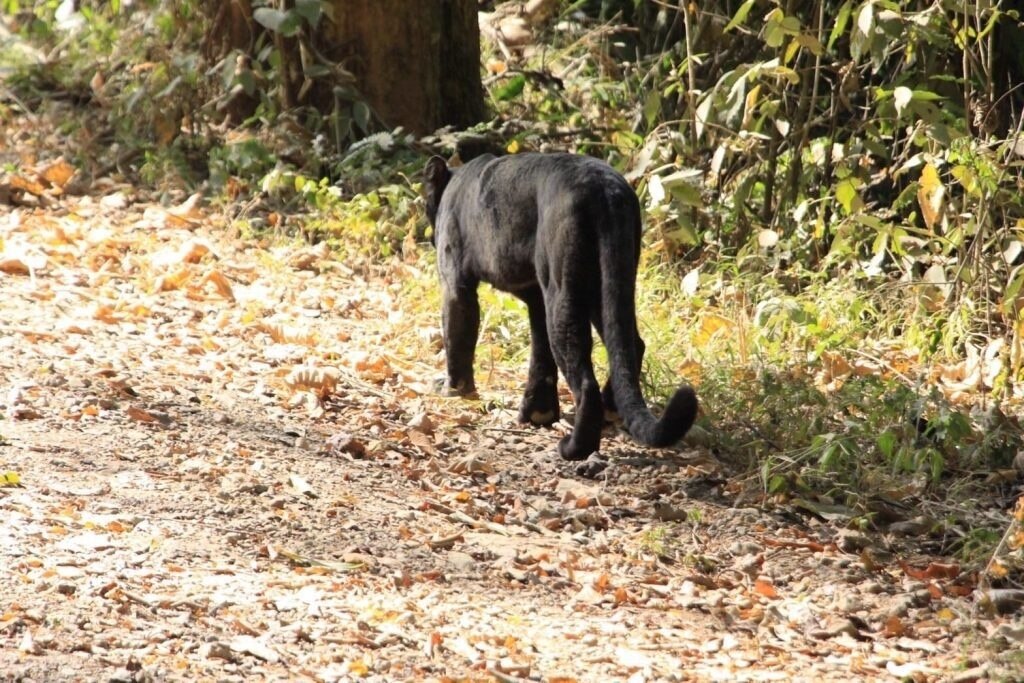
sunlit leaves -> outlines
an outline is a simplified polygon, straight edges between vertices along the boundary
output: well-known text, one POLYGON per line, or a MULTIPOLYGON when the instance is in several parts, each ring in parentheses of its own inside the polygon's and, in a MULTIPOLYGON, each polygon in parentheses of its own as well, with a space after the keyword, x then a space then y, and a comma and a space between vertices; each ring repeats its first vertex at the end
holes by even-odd
POLYGON ((899 86, 894 89, 893 94, 893 98, 896 110, 897 116, 901 115, 903 111, 912 99, 913 93, 910 88, 903 86, 899 86))
POLYGON ((934 230, 940 219, 945 195, 945 188, 934 165, 926 164, 922 170, 917 196, 923 219, 929 229, 934 230))
POLYGON ((312 27, 317 25, 326 7, 324 0, 296 0, 293 8, 286 10, 281 10, 269 7, 258 7, 253 12, 253 19, 268 29, 287 37, 293 37, 301 31, 304 23, 312 27))
POLYGON ((856 25, 858 32, 865 36, 871 36, 874 25, 874 3, 869 1, 863 5, 858 13, 856 25))
POLYGON ((861 184, 859 180, 854 177, 849 177, 839 182, 836 186, 835 193, 836 200, 843 209, 846 214, 851 214, 859 210, 864 205, 859 195, 858 189, 861 184))
POLYGON ((841 6, 837 15, 835 22, 832 27, 827 43, 827 49, 832 50, 833 46, 836 41, 845 31, 852 12, 852 0, 846 0, 841 6))
POLYGON ((780 47, 788 36, 795 36, 799 34, 801 28, 800 23, 798 18, 794 16, 786 16, 780 8, 774 8, 765 18, 765 22, 764 33, 765 43, 770 47, 776 48, 780 47))
POLYGON ((524 90, 526 83, 526 77, 522 74, 515 74, 501 85, 493 90, 493 97, 499 101, 507 101, 515 98, 521 95, 524 90))
POLYGON ((723 30, 723 32, 727 32, 745 23, 750 11, 753 7, 755 3, 755 0, 745 0, 736 12, 733 17, 723 30))

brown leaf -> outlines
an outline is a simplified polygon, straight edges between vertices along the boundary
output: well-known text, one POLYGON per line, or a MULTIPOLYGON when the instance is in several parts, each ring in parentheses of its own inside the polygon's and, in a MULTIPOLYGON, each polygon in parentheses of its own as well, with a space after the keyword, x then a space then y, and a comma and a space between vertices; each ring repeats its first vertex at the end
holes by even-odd
POLYGON ((753 590, 754 593, 763 597, 774 599, 780 597, 775 587, 768 581, 761 579, 756 579, 754 583, 753 590))
POLYGON ((918 569, 901 560, 899 563, 904 572, 910 577, 919 580, 942 579, 952 579, 957 577, 960 572, 960 568, 958 564, 954 563, 940 563, 936 562, 930 563, 925 569, 918 569))
POLYGON ((366 454, 366 446, 360 441, 349 434, 345 433, 338 433, 327 439, 327 445, 331 454, 336 455, 343 453, 347 453, 356 458, 363 458, 366 454))
POLYGON ((160 277, 156 281, 154 288, 155 292, 171 291, 181 289, 191 277, 191 271, 187 266, 180 268, 174 272, 160 277))
POLYGON ((810 541, 792 541, 784 539, 764 538, 763 542, 766 546, 792 548, 808 549, 814 552, 823 552, 827 546, 818 542, 810 541))
POLYGON ((178 252, 179 262, 186 263, 198 263, 204 256, 212 251, 208 243, 200 240, 189 240, 182 245, 178 252))
POLYGON ((884 634, 889 637, 898 637, 904 635, 907 630, 906 626, 898 616, 892 615, 885 622, 883 629, 884 634))
POLYGON ((114 310, 110 305, 98 305, 93 312, 93 318, 105 323, 112 324, 121 322, 123 318, 118 314, 114 310))
POLYGON ((333 394, 340 378, 340 372, 337 368, 328 366, 306 366, 296 366, 285 379, 285 384, 294 391, 303 390, 311 390, 322 400, 333 394))
POLYGON ((73 176, 76 169, 62 157, 59 158, 47 166, 39 173, 40 177, 50 184, 54 186, 62 189, 73 176))
POLYGON ((5 259, 0 259, 0 272, 1 272, 11 275, 20 275, 25 276, 29 275, 30 270, 27 264, 19 258, 7 258, 5 259))
POLYGON ((203 284, 212 282, 220 295, 224 298, 234 302, 235 300, 232 287, 227 277, 221 271, 215 270, 208 273, 204 279, 203 284))
POLYGON ((473 453, 460 458, 449 466, 448 471, 457 474, 472 474, 476 473, 487 474, 493 474, 495 471, 493 464, 482 454, 478 453, 473 453))
POLYGON ((261 331, 267 334, 277 343, 283 343, 296 344, 310 346, 314 345, 316 341, 316 337, 307 330, 294 326, 278 322, 260 322, 255 326, 261 331))
POLYGON ((439 454, 430 436, 418 431, 411 431, 407 433, 407 438, 410 443, 418 448, 428 455, 433 456, 439 454))
POLYGON ((131 418, 139 422, 160 424, 166 426, 170 424, 171 418, 167 415, 163 413, 148 410, 134 406, 129 406, 125 412, 131 418))
POLYGON ((13 175, 9 177, 8 184, 15 189, 24 191, 36 196, 42 195, 46 190, 42 184, 35 180, 29 179, 19 175, 13 175))

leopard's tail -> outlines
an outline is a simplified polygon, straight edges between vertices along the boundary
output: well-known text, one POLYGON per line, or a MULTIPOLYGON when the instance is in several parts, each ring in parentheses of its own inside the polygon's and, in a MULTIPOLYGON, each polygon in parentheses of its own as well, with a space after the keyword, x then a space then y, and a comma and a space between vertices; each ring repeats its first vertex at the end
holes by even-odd
POLYGON ((688 386, 679 387, 669 401, 661 417, 657 418, 650 412, 641 392, 639 379, 643 348, 637 329, 635 310, 635 283, 640 247, 640 215, 638 201, 630 189, 631 199, 608 207, 607 219, 619 222, 620 227, 600 230, 598 239, 601 268, 601 302, 605 344, 608 351, 611 383, 616 408, 631 436, 641 444, 657 447, 672 445, 684 436, 694 423, 698 412, 698 401, 694 390, 688 386))

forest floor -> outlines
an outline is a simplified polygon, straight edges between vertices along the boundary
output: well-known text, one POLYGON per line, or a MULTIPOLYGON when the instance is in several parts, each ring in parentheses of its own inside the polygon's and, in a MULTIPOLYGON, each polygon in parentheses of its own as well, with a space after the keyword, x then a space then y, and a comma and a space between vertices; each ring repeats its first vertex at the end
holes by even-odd
POLYGON ((972 597, 973 579, 950 558, 930 556, 912 534, 850 530, 820 514, 766 504, 758 485, 700 446, 645 451, 609 429, 603 449, 606 465, 578 467, 553 454, 566 425, 536 430, 516 425, 514 408, 524 367, 478 369, 483 401, 436 398, 429 387, 441 370, 436 321, 417 314, 404 283, 418 264, 345 265, 322 247, 265 245, 238 237, 223 214, 195 200, 164 208, 142 191, 101 178, 75 188, 75 169, 44 150, 0 181, 0 485, 0 680, 473 680, 627 681, 1019 680, 1024 674, 1024 623, 978 612, 972 597))

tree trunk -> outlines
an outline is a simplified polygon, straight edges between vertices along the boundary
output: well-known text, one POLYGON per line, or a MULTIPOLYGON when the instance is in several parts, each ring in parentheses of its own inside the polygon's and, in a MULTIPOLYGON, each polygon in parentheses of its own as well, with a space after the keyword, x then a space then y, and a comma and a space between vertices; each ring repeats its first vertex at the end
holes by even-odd
POLYGON ((477 21, 477 0, 330 0, 331 11, 321 23, 320 45, 327 45, 331 60, 340 63, 355 75, 357 88, 386 127, 400 126, 416 134, 428 133, 446 125, 463 128, 483 120, 485 111, 480 73, 479 31, 477 21))

